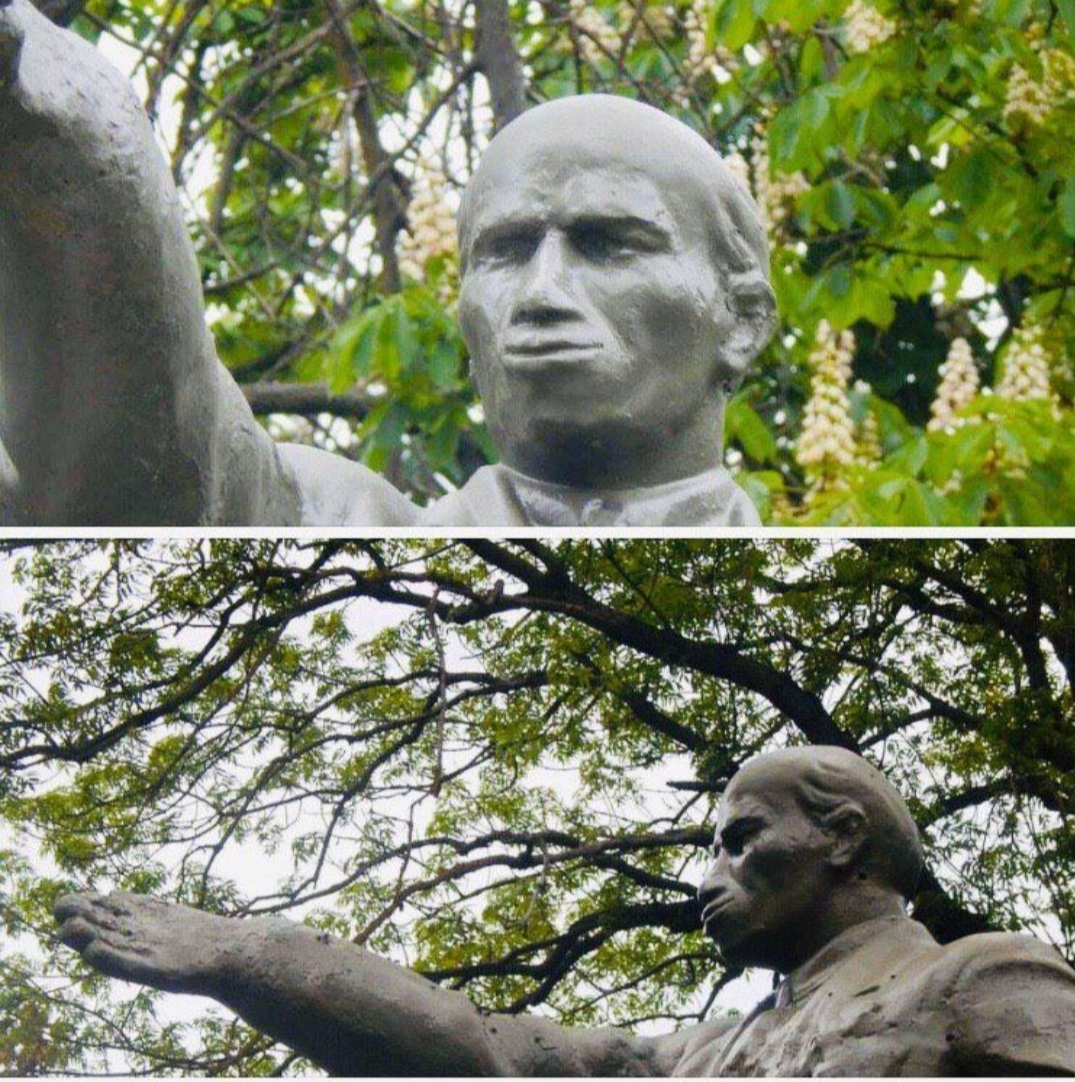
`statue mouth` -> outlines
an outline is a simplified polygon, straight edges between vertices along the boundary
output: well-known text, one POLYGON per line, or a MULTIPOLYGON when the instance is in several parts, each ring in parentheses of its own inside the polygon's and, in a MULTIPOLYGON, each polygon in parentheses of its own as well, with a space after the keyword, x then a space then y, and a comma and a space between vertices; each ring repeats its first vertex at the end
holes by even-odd
POLYGON ((712 900, 703 907, 701 918, 701 922, 703 929, 707 929, 709 924, 725 910, 731 905, 732 901, 731 897, 723 896, 712 900))
POLYGON ((602 349, 602 344, 596 341, 534 336, 509 340, 504 351, 505 358, 511 363, 523 366, 580 361, 597 353, 602 349))

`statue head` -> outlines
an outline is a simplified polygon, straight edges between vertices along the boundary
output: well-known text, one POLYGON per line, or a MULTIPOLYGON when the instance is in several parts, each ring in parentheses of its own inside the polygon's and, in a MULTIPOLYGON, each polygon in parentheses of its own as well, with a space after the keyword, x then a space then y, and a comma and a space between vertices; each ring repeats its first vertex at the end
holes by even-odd
POLYGON ((829 746, 782 749, 752 759, 733 778, 723 796, 713 846, 713 860, 699 889, 704 926, 730 962, 791 971, 847 927, 871 918, 900 914, 916 889, 924 858, 917 828, 902 797, 879 771, 851 751, 829 746))
POLYGON ((751 196, 699 134, 650 106, 603 94, 550 101, 519 116, 493 139, 465 194, 458 219, 463 280, 459 316, 492 436, 506 464, 536 477, 565 484, 594 487, 630 487, 661 483, 700 473, 721 461, 723 404, 773 331, 775 306, 768 278, 768 243, 751 196))

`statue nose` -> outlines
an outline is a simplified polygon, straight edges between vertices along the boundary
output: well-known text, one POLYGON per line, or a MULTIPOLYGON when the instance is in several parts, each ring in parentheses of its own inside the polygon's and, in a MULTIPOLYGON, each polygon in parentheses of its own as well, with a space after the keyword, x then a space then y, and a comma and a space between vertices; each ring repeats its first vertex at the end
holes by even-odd
POLYGON ((550 231, 542 239, 524 271, 524 276, 517 296, 512 318, 512 324, 544 324, 577 318, 578 314, 568 287, 568 266, 569 254, 566 249, 565 238, 555 231, 550 231))
POLYGON ((720 873, 718 861, 713 860, 708 866, 698 887, 698 898, 703 905, 710 900, 725 890, 724 878, 720 873))

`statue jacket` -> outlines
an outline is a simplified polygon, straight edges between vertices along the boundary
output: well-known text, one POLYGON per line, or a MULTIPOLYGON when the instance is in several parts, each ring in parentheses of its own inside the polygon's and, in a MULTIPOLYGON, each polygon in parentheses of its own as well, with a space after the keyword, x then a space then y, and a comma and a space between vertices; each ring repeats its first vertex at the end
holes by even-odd
POLYGON ((615 526, 692 526, 696 527, 755 526, 761 523, 751 499, 722 467, 695 476, 663 485, 625 490, 586 490, 548 483, 526 476, 502 464, 480 468, 461 489, 438 500, 423 512, 420 521, 427 526, 541 526, 566 527, 615 526))
POLYGON ((1075 1074, 1075 971, 1051 948, 1030 937, 1003 933, 975 935, 941 946, 921 924, 905 918, 885 918, 851 928, 788 978, 746 1018, 729 1029, 726 1022, 701 1025, 688 1041, 673 1073, 692 1076, 914 1076, 1075 1074))
MULTIPOLYGON (((760 519, 751 500, 723 467, 665 485, 618 491, 581 490, 536 480, 500 464, 481 468, 460 488, 421 510, 377 474, 338 455, 295 445, 281 445, 278 452, 284 474, 297 494, 298 512, 283 513, 284 522, 313 526, 540 526, 544 527, 635 526, 649 527, 672 526, 716 527, 760 525, 760 519)), ((281 484, 271 472, 253 521, 270 523, 281 505, 272 486, 281 484)))

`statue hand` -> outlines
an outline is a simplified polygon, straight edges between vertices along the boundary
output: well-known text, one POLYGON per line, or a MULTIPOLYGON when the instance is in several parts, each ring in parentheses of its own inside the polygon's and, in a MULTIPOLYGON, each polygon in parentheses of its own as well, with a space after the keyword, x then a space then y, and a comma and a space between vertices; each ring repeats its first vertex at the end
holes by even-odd
POLYGON ((147 896, 120 891, 109 894, 73 894, 60 897, 53 907, 62 941, 79 952, 87 963, 107 975, 169 991, 206 992, 220 953, 216 931, 228 919, 147 896))
POLYGON ((18 72, 18 66, 23 40, 23 30, 17 22, 11 9, 11 0, 0 0, 0 92, 14 85, 18 72))

